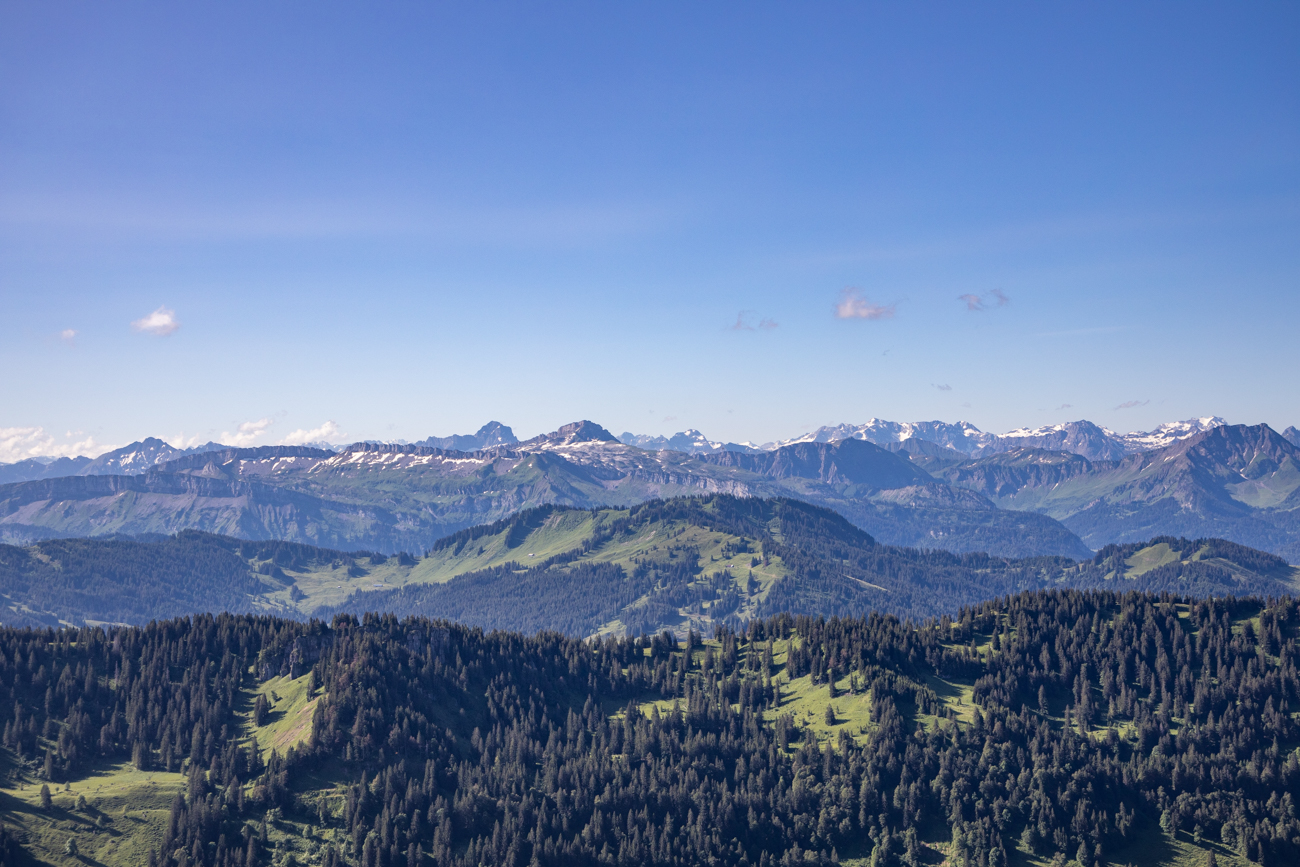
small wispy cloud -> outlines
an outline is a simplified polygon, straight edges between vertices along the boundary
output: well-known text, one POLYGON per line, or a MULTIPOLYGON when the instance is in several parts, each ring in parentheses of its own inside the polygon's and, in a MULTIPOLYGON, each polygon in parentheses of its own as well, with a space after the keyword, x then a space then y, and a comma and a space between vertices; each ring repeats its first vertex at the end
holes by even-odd
POLYGON ((145 317, 131 322, 131 327, 138 332, 147 333, 156 336, 166 336, 175 332, 180 326, 174 311, 164 306, 161 306, 145 317))
POLYGON ((241 423, 238 427, 236 432, 223 432, 220 439, 222 443, 238 447, 248 447, 254 445, 256 441, 264 435, 267 429, 273 422, 269 417, 258 420, 241 423))
POLYGON ((1115 407, 1116 410, 1121 410, 1145 406, 1149 404, 1151 400, 1133 400, 1124 402, 1115 407))
POLYGON ((1072 404, 1064 403, 1056 407, 1054 411, 1059 411, 1072 408, 1072 404))
POLYGON ((341 430, 333 420, 325 422, 315 429, 301 429, 291 432, 282 439, 279 444, 284 445, 303 445, 322 442, 327 443, 338 441, 342 438, 341 430))
POLYGON ((671 422, 677 420, 677 416, 665 416, 663 419, 663 423, 671 422))
POLYGON ((78 441, 77 436, 83 436, 82 432, 67 432, 65 439, 70 441, 59 443, 56 438, 42 427, 27 427, 0 428, 0 463, 10 463, 32 458, 49 457, 68 457, 82 455, 93 457, 117 447, 97 443, 92 435, 78 441))
POLYGON ((892 304, 888 305, 875 304, 865 297, 859 289, 852 287, 847 287, 841 291, 840 299, 834 306, 834 316, 838 319, 855 319, 880 320, 893 318, 896 311, 896 306, 892 304))
POLYGON ((769 318, 760 318, 755 322, 756 312, 748 310, 743 310, 738 313, 735 323, 729 326, 728 330, 739 331, 771 330, 777 328, 779 323, 769 318))
POLYGON ((59 337, 63 342, 70 344, 74 344, 78 333, 75 329, 65 329, 60 332, 59 337))
POLYGON ((932 383, 933 387, 938 390, 948 392, 953 390, 951 385, 947 384, 936 384, 932 383))
POLYGON ((960 295, 956 298, 965 304, 968 312, 980 312, 992 308, 997 308, 1005 306, 1010 303, 1009 297, 999 289, 995 289, 982 296, 969 293, 960 295))

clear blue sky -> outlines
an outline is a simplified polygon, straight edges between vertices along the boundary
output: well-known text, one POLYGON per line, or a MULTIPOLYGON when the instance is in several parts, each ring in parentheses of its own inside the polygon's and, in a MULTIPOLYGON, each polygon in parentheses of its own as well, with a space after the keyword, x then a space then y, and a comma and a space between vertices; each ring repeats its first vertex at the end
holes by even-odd
POLYGON ((1296 330, 1300 315, 1300 6, 1294 3, 746 4, 103 4, 50 2, 0 5, 0 424, 53 451, 89 437, 102 446, 149 436, 215 438, 263 420, 261 443, 335 422, 338 440, 460 434, 496 418, 528 436, 580 417, 643 433, 698 427, 714 438, 767 441, 833 422, 964 418, 989 431, 1087 418, 1125 431, 1208 413, 1245 423, 1300 424, 1296 330))

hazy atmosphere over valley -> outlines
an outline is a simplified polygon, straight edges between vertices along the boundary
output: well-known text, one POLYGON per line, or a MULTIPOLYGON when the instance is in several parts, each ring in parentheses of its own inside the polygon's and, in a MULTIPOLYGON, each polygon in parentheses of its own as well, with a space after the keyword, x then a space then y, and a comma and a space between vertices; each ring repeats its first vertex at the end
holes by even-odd
POLYGON ((1300 9, 1293 4, 481 3, 92 5, 0 2, 0 867, 1102 867, 1300 864, 1300 80, 1300 9))

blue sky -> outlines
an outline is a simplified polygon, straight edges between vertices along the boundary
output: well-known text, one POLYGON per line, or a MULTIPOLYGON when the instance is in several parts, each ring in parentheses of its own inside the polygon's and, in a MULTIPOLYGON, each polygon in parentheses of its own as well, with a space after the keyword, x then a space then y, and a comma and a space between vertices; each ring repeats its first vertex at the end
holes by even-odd
POLYGON ((1300 424, 1295 335, 1300 309, 1300 9, 1296 4, 382 4, 6 4, 0 7, 0 366, 0 461, 36 451, 92 450, 152 435, 272 443, 326 427, 336 441, 468 432, 495 418, 526 436, 586 417, 613 429, 659 434, 696 426, 715 438, 764 441, 865 418, 969 420, 987 431, 1085 418, 1125 431, 1212 413, 1243 423, 1300 424))

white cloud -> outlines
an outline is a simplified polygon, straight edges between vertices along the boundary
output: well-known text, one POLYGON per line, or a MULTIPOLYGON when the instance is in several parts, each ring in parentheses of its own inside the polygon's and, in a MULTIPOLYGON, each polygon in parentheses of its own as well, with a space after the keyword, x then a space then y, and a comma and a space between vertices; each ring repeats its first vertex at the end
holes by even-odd
POLYGON ((137 331, 158 336, 167 336, 176 331, 180 326, 174 311, 164 306, 160 307, 148 315, 131 323, 132 328, 137 331))
POLYGON ((291 432, 280 441, 280 445, 302 445, 323 442, 335 442, 343 437, 338 426, 333 420, 325 422, 317 428, 309 430, 301 429, 291 432))
POLYGON ((66 438, 72 442, 59 443, 54 436, 40 427, 23 427, 19 428, 0 428, 0 463, 9 463, 39 457, 67 457, 79 455, 95 457, 118 446, 98 444, 91 435, 79 441, 74 438, 81 433, 68 432, 66 438))
POLYGON ((77 331, 69 328, 70 329, 65 329, 60 332, 60 339, 68 343, 73 343, 77 335, 77 331))
POLYGON ((208 441, 201 435, 186 436, 183 431, 171 437, 162 437, 168 444, 177 449, 187 449, 204 444, 208 441))
POLYGON ((871 302, 857 289, 852 287, 846 287, 841 293, 840 299, 834 307, 834 316, 839 319, 858 319, 877 320, 893 318, 895 314, 895 305, 878 305, 871 302))
POLYGON ((267 429, 273 422, 269 417, 258 420, 241 423, 238 427, 237 432, 222 432, 219 442, 237 447, 248 447, 254 445, 258 439, 264 435, 267 429))

